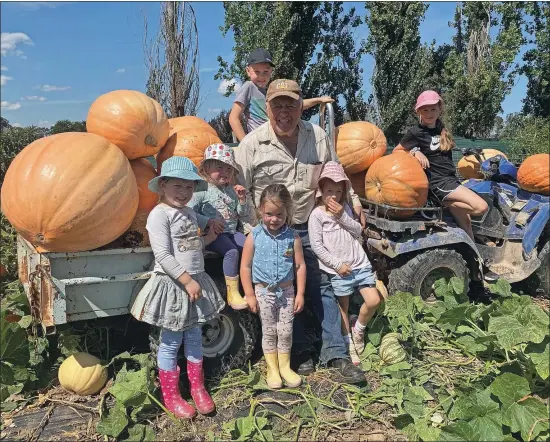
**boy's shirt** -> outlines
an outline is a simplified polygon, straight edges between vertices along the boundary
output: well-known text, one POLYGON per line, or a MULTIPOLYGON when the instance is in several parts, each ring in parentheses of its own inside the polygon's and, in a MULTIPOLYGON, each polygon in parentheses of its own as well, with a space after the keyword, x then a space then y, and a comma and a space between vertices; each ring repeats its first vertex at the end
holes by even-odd
POLYGON ((242 103, 245 108, 245 114, 247 129, 247 133, 249 133, 264 123, 268 120, 266 109, 266 96, 267 88, 260 88, 251 81, 246 81, 239 89, 236 94, 235 102, 242 103))

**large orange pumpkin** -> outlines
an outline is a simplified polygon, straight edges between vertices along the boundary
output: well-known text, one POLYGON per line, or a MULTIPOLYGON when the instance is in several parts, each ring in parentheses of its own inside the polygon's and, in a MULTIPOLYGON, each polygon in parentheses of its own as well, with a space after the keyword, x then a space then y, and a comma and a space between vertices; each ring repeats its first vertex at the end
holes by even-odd
POLYGON ((194 130, 189 130, 185 129, 177 132, 170 136, 166 144, 161 150, 156 157, 157 166, 157 170, 160 174, 162 164, 165 160, 173 156, 181 156, 189 158, 197 167, 202 160, 206 149, 210 144, 221 143, 221 140, 216 136, 199 128, 194 130))
POLYGON ((387 143, 386 138, 381 130, 376 126, 368 122, 357 121, 343 124, 337 130, 336 149, 337 155, 345 171, 348 175, 366 171, 376 159, 380 158, 385 154, 387 147, 387 143))
POLYGON ((517 177, 518 183, 522 189, 544 195, 550 195, 550 173, 549 169, 550 165, 550 154, 543 153, 530 156, 525 159, 518 170, 517 177))
MULTIPOLYGON (((426 203, 428 194, 428 178, 417 160, 405 152, 400 151, 382 157, 374 162, 366 173, 365 184, 366 199, 373 202, 403 208, 422 207, 426 203)), ((393 218, 406 218, 412 216, 416 211, 391 211, 387 214, 393 218)))
POLYGON ((351 183, 351 185, 356 194, 360 197, 364 198, 365 196, 365 183, 366 171, 365 171, 358 173, 349 175, 348 177, 351 183))
POLYGON ((91 250, 109 243, 122 234, 130 225, 138 207, 138 188, 128 160, 119 148, 101 136, 89 133, 73 133, 69 132, 50 136, 37 140, 26 147, 14 158, 6 173, 1 194, 2 211, 15 229, 41 252, 71 252, 91 250))
MULTIPOLYGON (((480 169, 480 165, 478 161, 474 155, 470 155, 461 158, 458 163, 457 168, 460 175, 467 179, 483 179, 483 175, 480 169)), ((493 149, 483 149, 481 155, 482 160, 488 159, 497 155, 501 155, 505 158, 507 158, 505 154, 499 150, 493 149)))
POLYGON ((184 116, 182 117, 177 117, 169 119, 170 136, 179 131, 184 130, 194 130, 199 128, 208 132, 215 136, 219 136, 218 135, 214 128, 201 118, 194 116, 184 116))
POLYGON ((159 103, 139 91, 127 90, 117 90, 102 95, 93 102, 89 110, 86 122, 87 131, 104 137, 120 148, 129 160, 154 155, 162 148, 169 136, 169 125, 167 117, 159 103))

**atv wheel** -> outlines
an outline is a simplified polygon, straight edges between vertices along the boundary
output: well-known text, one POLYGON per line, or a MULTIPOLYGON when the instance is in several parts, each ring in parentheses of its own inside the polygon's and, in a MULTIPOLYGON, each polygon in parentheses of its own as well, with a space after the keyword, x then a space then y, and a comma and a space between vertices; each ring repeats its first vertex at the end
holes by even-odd
POLYGON ((416 296, 420 296, 424 299, 429 298, 432 293, 433 285, 438 279, 444 278, 449 279, 454 276, 463 280, 466 288, 469 286, 469 271, 466 263, 462 256, 457 252, 453 250, 441 249, 433 249, 419 254, 407 261, 403 261, 402 265, 398 268, 391 270, 389 277, 389 291, 390 295, 394 295, 397 291, 408 292, 416 296))
POLYGON ((544 255, 540 266, 525 281, 523 285, 527 293, 532 296, 535 295, 541 295, 550 296, 550 242, 547 242, 541 250, 540 253, 544 255))
MULTIPOLYGON (((221 377, 227 372, 233 369, 245 367, 254 349, 260 330, 258 317, 247 311, 235 311, 228 306, 216 318, 203 325, 202 330, 204 368, 206 377, 211 378, 221 377)), ((151 331, 149 336, 151 352, 155 359, 158 351, 160 327, 151 327, 151 331)), ((178 354, 179 360, 184 358, 183 343, 178 354)))

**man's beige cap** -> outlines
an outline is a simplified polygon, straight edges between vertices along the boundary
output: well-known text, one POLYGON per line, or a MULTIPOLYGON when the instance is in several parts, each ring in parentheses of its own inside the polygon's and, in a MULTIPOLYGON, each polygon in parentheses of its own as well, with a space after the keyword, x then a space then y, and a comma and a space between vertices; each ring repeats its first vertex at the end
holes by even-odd
POLYGON ((270 83, 268 90, 266 94, 266 101, 268 102, 274 98, 281 96, 287 96, 295 100, 299 100, 302 95, 301 89, 297 82, 292 80, 284 79, 278 79, 270 83))

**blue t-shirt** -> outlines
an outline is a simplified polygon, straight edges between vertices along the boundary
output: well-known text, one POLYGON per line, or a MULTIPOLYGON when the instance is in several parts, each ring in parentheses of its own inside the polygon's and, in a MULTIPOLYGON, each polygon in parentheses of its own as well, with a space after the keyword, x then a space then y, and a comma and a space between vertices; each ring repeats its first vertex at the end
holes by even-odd
POLYGON ((294 279, 294 250, 295 232, 288 225, 283 226, 279 233, 275 235, 270 234, 262 223, 253 229, 252 233, 254 240, 254 250, 252 268, 252 277, 253 283, 259 283, 268 284, 270 288, 275 288, 282 283, 294 279))
POLYGON ((235 102, 243 104, 245 108, 245 114, 247 129, 247 133, 251 133, 250 132, 264 123, 268 120, 266 109, 266 96, 267 88, 260 88, 251 81, 246 81, 239 89, 236 94, 235 102))

